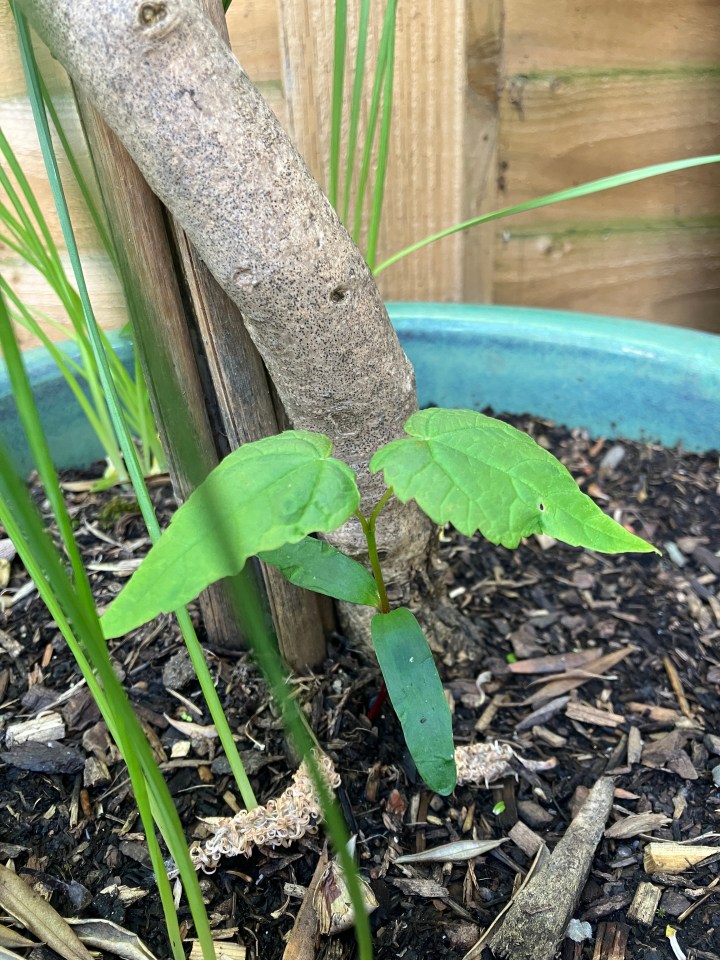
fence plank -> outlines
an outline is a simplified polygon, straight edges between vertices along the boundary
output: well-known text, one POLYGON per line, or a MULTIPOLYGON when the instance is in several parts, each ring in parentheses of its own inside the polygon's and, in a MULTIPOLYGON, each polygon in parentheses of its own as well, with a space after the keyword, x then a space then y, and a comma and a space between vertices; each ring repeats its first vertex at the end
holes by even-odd
MULTIPOLYGON (((466 35, 465 3, 460 0, 415 0, 399 4, 396 56, 392 143, 379 259, 462 218, 465 213, 463 143, 465 119, 466 35)), ((317 179, 326 187, 332 67, 334 0, 323 0, 309 5, 305 0, 280 0, 283 70, 291 134, 317 179)), ((411 257, 381 275, 381 291, 401 299, 457 299, 461 294, 463 238, 456 236, 411 257)), ((374 51, 379 38, 384 0, 376 0, 372 8, 369 49, 374 51)), ((348 62, 353 62, 355 23, 349 24, 348 62)))
POLYGON ((652 320, 656 322, 688 326, 720 334, 720 227, 713 227, 659 232, 644 230, 624 233, 551 233, 509 233, 499 237, 496 249, 495 280, 495 301, 499 303, 582 311, 652 320))
MULTIPOLYGON (((501 0, 491 0, 486 4, 469 4, 467 14, 467 77, 464 152, 465 209, 462 220, 488 212, 498 207, 498 179, 499 93, 498 80, 501 66, 503 13, 501 0)), ((463 301, 491 303, 493 292, 494 247, 495 225, 489 224, 474 228, 463 235, 464 252, 463 301)))
POLYGON ((281 68, 279 38, 279 13, 277 4, 266 0, 241 0, 231 4, 226 16, 226 20, 232 49, 249 77, 256 83, 281 80, 281 68))
POLYGON ((653 68, 670 65, 715 65, 720 47, 720 4, 715 0, 638 0, 577 0, 540 4, 533 0, 505 0, 505 20, 504 39, 505 69, 508 76, 565 69, 571 67, 609 70, 613 68, 653 68))
MULTIPOLYGON (((627 73, 599 78, 568 74, 561 79, 545 78, 508 84, 502 95, 500 113, 500 153, 505 187, 504 203, 513 204, 586 181, 641 166, 689 156, 720 152, 720 118, 716 107, 720 93, 720 74, 679 71, 645 77, 627 73)), ((716 167, 712 166, 653 179, 605 193, 546 208, 525 215, 522 222, 568 219, 580 222, 611 218, 690 216, 720 211, 720 181, 716 167)))

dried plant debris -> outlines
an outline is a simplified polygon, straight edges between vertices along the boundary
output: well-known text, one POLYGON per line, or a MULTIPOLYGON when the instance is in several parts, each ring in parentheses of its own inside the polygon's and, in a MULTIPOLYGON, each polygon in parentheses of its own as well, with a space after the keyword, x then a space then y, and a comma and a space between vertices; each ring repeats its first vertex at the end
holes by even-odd
POLYGON ((660 813, 645 812, 638 814, 631 814, 619 820, 605 831, 605 837, 613 839, 627 839, 652 832, 658 828, 665 827, 672 823, 672 818, 660 813))
MULTIPOLYGON (((278 797, 250 810, 243 810, 230 819, 215 822, 213 836, 202 844, 196 843, 190 849, 190 856, 197 869, 201 869, 206 873, 214 873, 220 858, 241 855, 249 856, 256 847, 287 847, 307 834, 315 831, 322 816, 320 800, 313 784, 307 764, 305 760, 293 776, 292 784, 278 797)), ((315 758, 328 789, 336 789, 340 784, 340 779, 329 757, 316 751, 315 758)))
POLYGON ((83 944, 93 949, 105 951, 126 960, 156 960, 156 958, 137 935, 108 920, 102 919, 69 919, 68 922, 83 944))
POLYGON ((92 960, 92 956, 62 916, 42 897, 33 890, 19 877, 12 870, 0 865, 0 907, 66 960, 92 960))
MULTIPOLYGON (((317 915, 320 934, 332 936, 350 929, 355 924, 355 913, 342 866, 339 858, 335 857, 325 867, 313 895, 313 903, 317 915)), ((358 876, 363 903, 365 911, 370 914, 378 908, 378 902, 368 882, 363 878, 358 876)), ((350 854, 354 854, 354 838, 352 839, 350 854)))
POLYGON ((644 856, 644 869, 649 874, 664 873, 671 874, 682 873, 689 870, 698 864, 711 858, 720 859, 720 846, 712 846, 697 844, 687 844, 672 842, 652 842, 645 847, 644 856))
POLYGON ((535 761, 524 759, 509 745, 496 742, 460 746, 455 749, 455 758, 457 770, 457 781, 459 785, 473 784, 486 786, 510 774, 515 775, 519 765, 533 772, 552 770, 557 764, 557 758, 551 758, 545 761, 535 761))

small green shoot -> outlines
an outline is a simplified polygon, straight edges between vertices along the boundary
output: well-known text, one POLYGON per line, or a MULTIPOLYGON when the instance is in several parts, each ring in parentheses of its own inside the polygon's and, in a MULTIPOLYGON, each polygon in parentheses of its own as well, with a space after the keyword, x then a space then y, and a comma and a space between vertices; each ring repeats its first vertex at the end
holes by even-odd
POLYGON ((499 801, 493 806, 492 811, 493 815, 498 816, 505 812, 506 806, 503 800, 499 801))
POLYGON ((251 556, 261 556, 299 585, 336 598, 376 608, 370 627, 377 657, 410 751, 428 786, 445 795, 453 789, 455 781, 450 714, 439 677, 422 630, 409 609, 390 609, 374 533, 383 509, 393 495, 403 503, 413 499, 438 525, 450 522, 468 537, 480 531, 490 542, 516 548, 522 537, 545 532, 567 543, 609 553, 654 551, 654 547, 616 523, 579 489, 566 468, 528 436, 509 425, 473 411, 433 409, 414 414, 406 424, 407 437, 386 443, 370 460, 371 471, 383 471, 387 490, 368 518, 361 513, 356 479, 350 468, 331 456, 332 443, 322 435, 293 430, 243 446, 229 455, 178 510, 170 524, 100 621, 106 637, 115 637, 192 598, 213 581, 237 572, 251 556), (308 535, 337 529, 355 514, 367 539, 369 569, 308 535), (212 518, 223 517, 222 531, 212 518))

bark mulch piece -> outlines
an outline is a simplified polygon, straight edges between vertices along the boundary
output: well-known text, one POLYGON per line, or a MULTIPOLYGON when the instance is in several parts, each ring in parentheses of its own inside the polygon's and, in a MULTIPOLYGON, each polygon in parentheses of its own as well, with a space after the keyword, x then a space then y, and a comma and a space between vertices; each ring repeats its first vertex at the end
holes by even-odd
MULTIPOLYGON (((584 942, 563 941, 563 958, 661 960, 674 956, 665 929, 671 923, 688 958, 720 959, 720 857, 710 856, 671 874, 646 872, 642 855, 649 842, 662 840, 720 848, 720 473, 717 455, 696 456, 651 445, 594 439, 530 418, 509 418, 560 457, 587 492, 611 515, 660 547, 664 555, 605 556, 534 538, 513 552, 443 530, 440 539, 450 597, 480 629, 485 646, 442 653, 439 667, 453 703, 457 744, 492 742, 513 746, 514 756, 502 781, 459 787, 449 799, 430 794, 418 780, 390 706, 372 723, 366 714, 381 682, 372 656, 335 635, 323 672, 292 679, 320 741, 343 777, 339 798, 379 906, 372 917, 376 958, 462 958, 503 908, 527 871, 539 842, 553 850, 589 788, 605 774, 616 780, 612 813, 574 914, 590 924, 592 937, 584 942), (466 839, 497 839, 512 838, 483 856, 452 863, 393 863, 395 857, 466 839)), ((15 558, 0 598, 0 854, 66 917, 107 918, 137 933, 160 959, 168 955, 160 908, 125 770, 58 631, 15 558), (43 709, 65 733, 56 745, 6 737, 7 729, 36 717, 43 709)), ((216 739, 189 736, 181 721, 210 724, 172 619, 164 617, 111 646, 114 659, 163 768, 190 840, 204 835, 200 818, 233 815, 241 803, 216 739)), ((213 924, 231 941, 245 944, 248 958, 279 959, 319 857, 321 836, 292 846, 228 860, 202 882, 213 924)), ((258 671, 245 654, 208 649, 207 655, 260 802, 283 791, 296 767, 258 671)), ((75 489, 66 494, 99 605, 110 601, 149 546, 134 499, 124 491, 95 494, 75 489)), ((353 956, 352 933, 319 947, 318 957, 353 956)), ((152 490, 160 514, 167 520, 174 504, 167 483, 152 490)))

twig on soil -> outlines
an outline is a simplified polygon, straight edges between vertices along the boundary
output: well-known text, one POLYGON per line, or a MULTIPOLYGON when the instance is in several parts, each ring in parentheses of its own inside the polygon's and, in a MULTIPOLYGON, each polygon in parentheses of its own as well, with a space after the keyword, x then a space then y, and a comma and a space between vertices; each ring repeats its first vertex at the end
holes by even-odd
POLYGON ((668 655, 663 658, 663 664, 676 697, 681 711, 688 719, 692 719, 693 715, 683 689, 681 680, 677 670, 668 655))
POLYGON ((575 819, 570 825, 547 862, 516 897, 500 929, 490 940, 491 949, 497 957, 511 957, 515 960, 551 960, 564 934, 588 875, 596 847, 602 835, 613 801, 614 784, 611 778, 603 778, 596 783, 575 819))
POLYGON ((319 882, 327 867, 328 861, 327 853, 323 852, 319 859, 311 881, 297 915, 283 954, 283 960, 315 960, 316 954, 316 944, 318 932, 318 915, 313 903, 313 899, 319 882))

